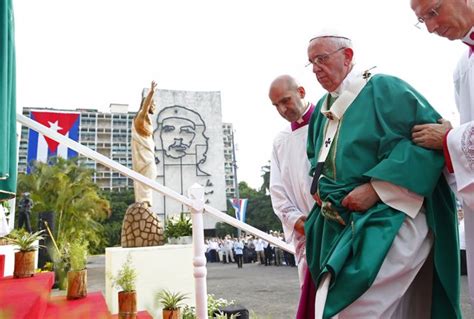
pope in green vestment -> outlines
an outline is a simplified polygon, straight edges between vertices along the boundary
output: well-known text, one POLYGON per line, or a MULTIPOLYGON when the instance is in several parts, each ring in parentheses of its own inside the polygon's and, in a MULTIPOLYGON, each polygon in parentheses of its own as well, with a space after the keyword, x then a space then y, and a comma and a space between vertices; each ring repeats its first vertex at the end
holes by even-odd
POLYGON ((2 147, 0 154, 0 201, 14 197, 16 192, 17 164, 17 149, 16 126, 15 61, 14 35, 13 18, 13 9, 11 0, 4 0, 0 5, 0 50, 1 54, 0 75, 0 144, 2 147))
MULTIPOLYGON (((454 198, 442 174, 444 162, 442 153, 424 149, 411 142, 411 129, 415 124, 436 122, 441 117, 417 91, 405 82, 395 77, 384 75, 373 75, 347 109, 341 121, 325 163, 319 183, 318 194, 323 203, 331 203, 329 209, 315 205, 305 224, 307 257, 308 265, 313 280, 317 286, 324 273, 330 272, 332 277, 324 311, 324 318, 331 318, 356 300, 370 288, 404 220, 410 217, 380 201, 364 212, 350 211, 341 203, 345 196, 358 186, 374 180, 386 181, 424 197, 424 208, 428 226, 435 239, 432 249, 434 264, 432 306, 431 310, 432 318, 460 318, 459 297, 459 251, 457 239, 457 219, 454 198)), ((329 119, 320 113, 314 113, 309 126, 307 151, 311 164, 311 174, 314 174, 329 119)), ((318 102, 317 109, 329 98, 327 94, 318 102)))

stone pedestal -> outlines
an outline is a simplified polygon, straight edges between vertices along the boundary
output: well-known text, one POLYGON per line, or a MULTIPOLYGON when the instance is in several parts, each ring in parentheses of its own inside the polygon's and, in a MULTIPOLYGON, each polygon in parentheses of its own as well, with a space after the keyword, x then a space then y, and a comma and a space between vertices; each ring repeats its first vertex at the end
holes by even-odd
POLYGON ((158 218, 148 207, 146 204, 139 202, 140 203, 135 203, 129 206, 125 214, 122 225, 121 240, 121 247, 137 247, 156 246, 164 244, 164 236, 163 227, 158 218))
POLYGON ((124 248, 118 247, 106 248, 105 272, 106 280, 106 302, 111 313, 118 313, 118 289, 111 287, 111 282, 107 275, 109 273, 116 275, 130 252, 132 263, 137 272, 137 283, 136 287, 137 295, 137 311, 146 310, 156 318, 162 318, 162 309, 154 305, 154 297, 156 293, 163 289, 167 289, 173 292, 181 292, 186 294, 189 298, 185 300, 185 304, 195 306, 194 280, 193 273, 193 254, 192 245, 165 245, 160 246, 133 248, 124 248))

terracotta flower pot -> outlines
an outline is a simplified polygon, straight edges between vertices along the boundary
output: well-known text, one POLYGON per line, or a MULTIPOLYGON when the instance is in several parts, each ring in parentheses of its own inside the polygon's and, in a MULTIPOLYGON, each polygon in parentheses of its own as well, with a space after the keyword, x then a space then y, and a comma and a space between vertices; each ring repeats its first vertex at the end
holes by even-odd
POLYGON ((136 291, 127 292, 123 291, 118 292, 119 308, 119 319, 135 319, 137 315, 136 298, 136 291))
POLYGON ((180 317, 180 309, 168 310, 163 309, 162 311, 163 319, 179 319, 180 317))
POLYGON ((83 298, 87 296, 87 269, 84 269, 80 271, 69 271, 67 274, 68 285, 67 288, 67 300, 71 300, 83 298))
POLYGON ((15 278, 19 278, 32 277, 35 272, 35 251, 29 251, 25 252, 19 251, 15 253, 14 276, 15 278))

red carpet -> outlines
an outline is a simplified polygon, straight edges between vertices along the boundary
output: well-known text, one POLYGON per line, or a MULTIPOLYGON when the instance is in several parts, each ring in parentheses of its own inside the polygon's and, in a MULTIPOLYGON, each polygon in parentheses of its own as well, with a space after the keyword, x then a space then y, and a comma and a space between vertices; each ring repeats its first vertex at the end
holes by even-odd
POLYGON ((4 276, 5 260, 5 255, 0 255, 0 278, 3 278, 4 276))
MULTIPOLYGON (((76 300, 67 300, 65 296, 56 296, 50 298, 51 288, 54 283, 54 273, 50 272, 36 274, 32 277, 21 279, 14 279, 11 277, 0 278, 0 318, 5 319, 99 319, 119 318, 117 315, 112 316, 109 312, 103 296, 101 292, 94 292, 90 293, 84 298, 76 300)), ((146 311, 140 311, 136 317, 140 319, 153 319, 146 311)))
POLYGON ((0 302, 1 318, 32 319, 42 318, 45 312, 52 286, 54 283, 54 273, 50 272, 35 274, 34 277, 19 279, 13 279, 13 277, 7 277, 0 279, 0 302))
POLYGON ((110 318, 110 314, 107 307, 101 292, 95 292, 91 293, 88 293, 87 297, 76 300, 67 300, 65 296, 52 297, 48 305, 44 318, 51 319, 81 319, 85 318, 92 319, 101 319, 110 318))

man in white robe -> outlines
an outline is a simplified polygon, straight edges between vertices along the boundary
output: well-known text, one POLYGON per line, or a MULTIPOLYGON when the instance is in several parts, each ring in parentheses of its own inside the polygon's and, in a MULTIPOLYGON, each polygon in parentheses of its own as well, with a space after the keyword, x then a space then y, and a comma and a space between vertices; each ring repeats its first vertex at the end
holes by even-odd
POLYGON ((468 276, 471 305, 474 307, 474 65, 474 58, 473 54, 474 46, 474 3, 470 0, 447 0, 443 1, 421 0, 411 0, 411 7, 417 16, 420 23, 425 23, 428 31, 452 40, 460 40, 467 45, 466 50, 459 61, 453 76, 455 88, 455 99, 460 115, 461 126, 452 128, 450 123, 442 119, 439 124, 429 124, 415 126, 413 132, 413 141, 422 146, 434 149, 443 149, 447 166, 449 172, 455 175, 447 177, 456 183, 452 185, 459 198, 463 201, 468 276))
POLYGON ((274 140, 271 160, 270 183, 270 193, 274 211, 281 221, 286 241, 295 247, 295 257, 298 263, 298 272, 301 286, 303 281, 306 268, 305 251, 304 220, 315 203, 310 193, 311 178, 308 174, 310 165, 306 155, 306 149, 308 125, 315 106, 304 101, 305 91, 303 87, 297 84, 296 80, 288 75, 283 75, 276 78, 272 83, 269 90, 269 97, 279 114, 291 124, 280 132, 274 140))
MULTIPOLYGON (((155 146, 153 138, 153 128, 150 116, 155 110, 155 105, 153 99, 154 91, 155 93, 156 84, 153 80, 149 93, 142 102, 140 109, 133 121, 132 128, 132 137, 131 141, 132 155, 132 164, 133 170, 152 180, 156 180, 157 171, 155 161, 155 146)), ((134 181, 135 202, 146 202, 150 208, 152 205, 152 189, 140 182, 134 181)))

